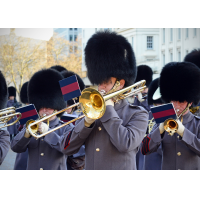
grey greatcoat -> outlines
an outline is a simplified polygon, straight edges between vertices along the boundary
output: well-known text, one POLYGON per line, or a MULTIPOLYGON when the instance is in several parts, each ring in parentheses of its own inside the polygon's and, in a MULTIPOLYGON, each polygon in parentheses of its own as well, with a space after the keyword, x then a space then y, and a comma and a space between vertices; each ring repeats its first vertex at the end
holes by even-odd
POLYGON ((143 144, 141 146, 141 150, 143 147, 143 151, 146 151, 146 155, 156 151, 162 142, 163 159, 162 166, 162 170, 176 170, 180 169, 185 170, 196 170, 200 169, 200 118, 195 116, 190 112, 183 116, 183 124, 185 128, 183 135, 183 137, 179 136, 176 132, 173 136, 168 135, 165 131, 162 138, 158 126, 154 126, 154 128, 147 138, 143 140, 143 144))
POLYGON ((8 132, 9 131, 4 130, 0 130, 0 165, 1 165, 7 154, 9 150, 10 146, 10 136, 8 132))
POLYGON ((84 118, 79 121, 76 125, 70 139, 69 145, 64 151, 65 145, 65 138, 61 140, 61 145, 64 153, 71 155, 76 153, 84 143, 85 145, 86 164, 85 169, 88 170, 131 170, 136 169, 135 157, 138 150, 141 142, 146 132, 148 121, 148 113, 144 108, 136 106, 130 105, 125 99, 115 103, 114 107, 110 105, 106 106, 106 110, 104 115, 99 119, 95 121, 91 128, 85 127, 84 122, 84 118))
MULTIPOLYGON (((37 140, 34 137, 26 138, 24 136, 26 129, 26 127, 23 128, 22 131, 17 134, 14 138, 11 143, 11 148, 13 151, 18 153, 25 152, 28 147, 28 156, 29 154, 27 169, 30 170, 40 170, 38 169, 45 170, 67 170, 66 163, 67 156, 63 154, 60 148, 60 144, 59 142, 60 136, 65 135, 66 135, 73 129, 73 125, 69 125, 65 126, 49 134, 44 137, 37 140)), ((49 126, 49 130, 54 128, 64 123, 61 121, 56 117, 54 120, 50 121, 49 126)))

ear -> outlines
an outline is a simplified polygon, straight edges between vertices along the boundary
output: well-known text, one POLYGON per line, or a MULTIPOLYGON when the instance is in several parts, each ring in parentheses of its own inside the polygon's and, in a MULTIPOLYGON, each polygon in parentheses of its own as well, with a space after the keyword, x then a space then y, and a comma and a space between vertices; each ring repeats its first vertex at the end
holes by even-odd
POLYGON ((122 89, 123 88, 125 84, 125 80, 123 78, 122 80, 121 78, 120 83, 119 89, 122 89))

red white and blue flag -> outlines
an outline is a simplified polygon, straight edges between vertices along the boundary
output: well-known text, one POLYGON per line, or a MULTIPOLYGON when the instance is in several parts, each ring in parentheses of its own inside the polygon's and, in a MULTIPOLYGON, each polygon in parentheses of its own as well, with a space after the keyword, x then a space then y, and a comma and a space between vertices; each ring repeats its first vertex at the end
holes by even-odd
POLYGON ((72 76, 67 78, 60 81, 59 82, 63 96, 65 101, 72 99, 81 95, 81 90, 80 90, 76 75, 74 75, 72 76))
POLYGON ((27 124, 26 123, 27 121, 31 119, 34 120, 38 119, 39 117, 39 116, 36 110, 34 105, 32 104, 16 109, 16 112, 20 112, 22 115, 20 120, 19 121, 21 125, 27 124))
MULTIPOLYGON (((67 122, 72 120, 78 117, 76 116, 78 115, 69 114, 65 113, 61 116, 61 120, 66 123, 67 122)), ((74 120, 73 124, 75 125, 76 120, 75 122, 74 120)))
POLYGON ((163 122, 167 119, 169 118, 176 119, 177 119, 177 116, 174 108, 172 103, 167 104, 159 106, 153 107, 152 106, 151 111, 156 123, 158 124, 163 122))

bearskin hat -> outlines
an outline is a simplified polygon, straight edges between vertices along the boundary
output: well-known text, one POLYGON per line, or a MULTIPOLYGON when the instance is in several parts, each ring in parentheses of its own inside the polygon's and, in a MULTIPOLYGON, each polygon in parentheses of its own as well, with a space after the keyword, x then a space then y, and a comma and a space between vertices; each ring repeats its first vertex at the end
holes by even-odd
POLYGON ((100 84, 104 81, 110 80, 110 77, 114 77, 120 80, 123 79, 125 80, 125 86, 128 86, 134 83, 136 76, 136 62, 134 53, 130 44, 124 36, 118 35, 114 32, 106 31, 101 31, 96 33, 89 39, 85 48, 85 62, 87 69, 88 78, 92 84, 100 84))
POLYGON ((141 65, 137 67, 137 75, 135 83, 136 82, 143 80, 146 80, 146 85, 148 88, 151 82, 152 82, 153 72, 151 68, 149 66, 145 65, 141 65))
POLYGON ((8 97, 8 90, 7 86, 6 81, 1 71, 0 72, 0 110, 5 108, 7 103, 8 97))
MULTIPOLYGON (((71 71, 62 71, 61 73, 65 79, 66 78, 67 78, 71 76, 76 75, 81 92, 84 88, 85 90, 85 85, 83 81, 79 75, 71 71)), ((72 100, 68 100, 67 103, 69 105, 73 105, 74 103, 74 101, 72 100)), ((75 101, 78 102, 78 100, 75 101)), ((78 98, 79 100, 79 97, 78 98)))
POLYGON ((185 56, 184 61, 186 62, 190 62, 194 64, 198 67, 200 68, 200 49, 194 49, 194 50, 190 52, 190 53, 185 56))
POLYGON ((11 96, 17 97, 16 96, 16 88, 12 86, 8 87, 9 98, 11 96))
POLYGON ((54 65, 56 66, 52 66, 51 69, 57 70, 58 72, 67 71, 67 69, 60 65, 54 65))
POLYGON ((162 98, 156 99, 158 100, 153 100, 153 96, 157 89, 159 85, 159 78, 157 78, 153 80, 149 86, 148 90, 148 94, 147 98, 149 106, 150 105, 157 104, 161 104, 164 102, 160 99, 162 98))
POLYGON ((28 82, 29 81, 25 82, 22 86, 20 93, 20 98, 21 102, 25 104, 28 103, 28 98, 27 94, 28 96, 27 91, 28 86, 28 82))
POLYGON ((177 101, 182 102, 186 101, 189 103, 193 102, 194 104, 198 104, 198 103, 200 99, 200 70, 195 64, 187 62, 173 62, 166 64, 163 68, 160 75, 160 92, 163 100, 167 103, 171 101, 177 101))
POLYGON ((64 109, 66 106, 66 104, 63 97, 59 83, 59 81, 63 79, 64 78, 61 74, 61 73, 53 69, 42 69, 34 74, 31 78, 28 85, 28 101, 30 104, 34 104, 37 111, 39 112, 40 109, 46 107, 44 108, 49 108, 53 109, 58 110, 64 109))

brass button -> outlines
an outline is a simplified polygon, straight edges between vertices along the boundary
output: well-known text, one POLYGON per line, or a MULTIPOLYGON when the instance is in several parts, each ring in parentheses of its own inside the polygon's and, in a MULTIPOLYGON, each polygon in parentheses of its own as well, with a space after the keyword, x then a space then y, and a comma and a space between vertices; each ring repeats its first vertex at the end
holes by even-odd
POLYGON ((102 130, 100 126, 99 128, 98 128, 100 132, 102 130))
POLYGON ((176 137, 179 139, 179 136, 176 137))
POLYGON ((180 170, 182 169, 177 169, 180 170))
POLYGON ((43 168, 40 168, 40 170, 43 170, 43 168))
POLYGON ((181 152, 178 152, 177 155, 180 156, 181 154, 181 152))
POLYGON ((41 153, 41 156, 44 156, 44 153, 41 153))
POLYGON ((43 141, 43 139, 40 140, 43 141))
POLYGON ((101 150, 98 148, 96 148, 96 151, 99 152, 101 150))

